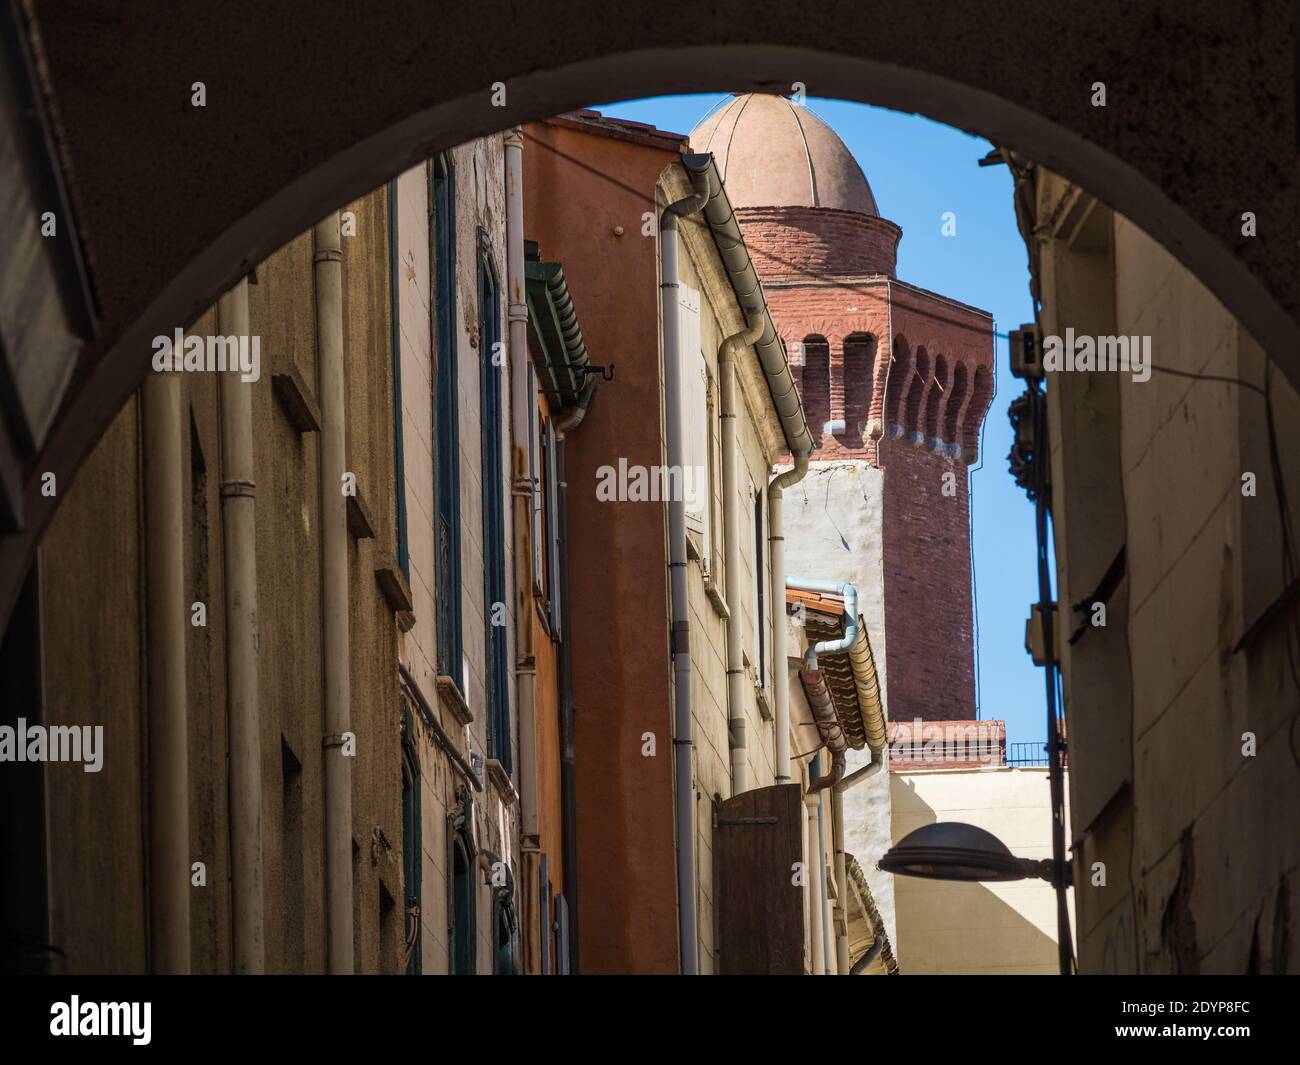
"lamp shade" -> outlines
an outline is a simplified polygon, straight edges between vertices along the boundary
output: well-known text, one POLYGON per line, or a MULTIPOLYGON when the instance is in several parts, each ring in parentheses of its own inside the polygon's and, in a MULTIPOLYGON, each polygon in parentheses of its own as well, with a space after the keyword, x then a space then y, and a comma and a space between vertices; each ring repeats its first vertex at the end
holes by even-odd
POLYGON ((1041 875, 1039 862, 1015 857, 999 839, 984 829, 960 822, 937 822, 919 827, 899 841, 880 860, 877 867, 889 873, 933 879, 976 882, 1017 880, 1041 875))

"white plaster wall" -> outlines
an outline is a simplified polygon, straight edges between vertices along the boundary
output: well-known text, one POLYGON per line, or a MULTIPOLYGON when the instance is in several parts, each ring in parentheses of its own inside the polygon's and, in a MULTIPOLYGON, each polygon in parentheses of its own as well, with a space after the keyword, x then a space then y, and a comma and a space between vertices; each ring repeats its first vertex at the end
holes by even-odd
MULTIPOLYGON (((883 472, 862 461, 813 462, 805 479, 785 492, 786 575, 852 583, 858 591, 858 610, 865 620, 881 685, 882 699, 888 717, 883 595, 882 514, 883 472)), ((890 787, 887 770, 855 785, 844 793, 845 849, 859 860, 891 940, 895 929, 894 878, 876 869, 876 864, 891 843, 890 787)), ((870 751, 849 751, 848 772, 870 762, 870 751)))

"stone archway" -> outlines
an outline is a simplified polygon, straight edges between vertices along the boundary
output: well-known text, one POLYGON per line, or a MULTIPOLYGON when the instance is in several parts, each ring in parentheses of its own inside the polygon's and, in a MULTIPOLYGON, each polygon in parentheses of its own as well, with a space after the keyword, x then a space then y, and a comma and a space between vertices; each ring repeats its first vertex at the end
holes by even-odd
POLYGON ((77 12, 53 0, 27 0, 41 69, 100 318, 48 442, 22 464, 25 527, 0 541, 0 621, 8 617, 23 573, 57 503, 39 491, 43 472, 66 484, 148 368, 151 338, 190 323, 245 271, 329 211, 439 148, 595 101, 686 91, 792 89, 912 111, 980 134, 1049 166, 1140 224, 1194 273, 1252 332, 1300 386, 1300 196, 1293 10, 1276 0, 1243 14, 1206 1, 1167 6, 1110 0, 1064 14, 1028 0, 984 4, 909 3, 882 19, 877 7, 808 7, 793 20, 786 2, 727 0, 708 5, 625 0, 614 11, 602 0, 523 6, 495 0, 435 12, 417 2, 362 12, 341 0, 321 0, 305 15, 237 0, 194 15, 163 1, 108 3, 77 12), (1260 237, 1242 239, 1240 217, 1248 209, 1259 218, 1260 237), (207 87, 204 108, 189 105, 195 81, 207 87), (1106 84, 1107 107, 1092 104, 1097 82, 1106 84))

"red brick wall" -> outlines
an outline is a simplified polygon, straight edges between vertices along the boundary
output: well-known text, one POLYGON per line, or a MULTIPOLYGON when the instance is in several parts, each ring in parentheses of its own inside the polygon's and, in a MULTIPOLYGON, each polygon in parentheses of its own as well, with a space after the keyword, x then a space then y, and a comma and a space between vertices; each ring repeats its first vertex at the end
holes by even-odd
POLYGON ((810 274, 843 277, 859 277, 879 274, 892 277, 895 273, 897 247, 902 234, 901 228, 887 220, 838 209, 799 207, 753 207, 735 209, 736 216, 743 229, 753 261, 763 280, 807 280, 810 274))
POLYGON ((737 215, 764 286, 776 326, 788 347, 815 444, 814 460, 861 460, 884 469, 883 545, 888 711, 891 719, 954 720, 975 717, 974 654, 967 465, 978 460, 979 429, 992 393, 993 323, 986 313, 892 279, 900 228, 885 220, 836 210, 788 207, 739 209, 737 215), (824 424, 841 421, 844 431, 825 433, 824 424), (952 492, 944 495, 945 473, 952 492))
POLYGON ((891 720, 942 720, 975 718, 974 658, 968 500, 966 468, 928 450, 891 438, 881 441, 881 465, 885 468, 883 511, 883 554, 888 712, 891 720), (951 473, 954 496, 943 496, 944 473, 951 473))
POLYGON ((977 722, 931 721, 912 719, 890 721, 887 727, 889 771, 904 772, 917 769, 943 769, 985 766, 1002 766, 1006 764, 1006 730, 1004 720, 985 720, 977 722))

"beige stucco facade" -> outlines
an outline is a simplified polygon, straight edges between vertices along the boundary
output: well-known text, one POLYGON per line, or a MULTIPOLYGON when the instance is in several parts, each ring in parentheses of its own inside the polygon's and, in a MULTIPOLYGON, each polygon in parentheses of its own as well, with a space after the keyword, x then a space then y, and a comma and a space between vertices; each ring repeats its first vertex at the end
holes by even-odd
POLYGON ((1146 381, 1125 373, 1057 372, 1048 375, 1056 557, 1061 603, 1086 605, 1059 615, 1064 634, 1082 633, 1060 644, 1072 761, 1071 794, 1080 969, 1085 972, 1297 972, 1295 897, 1300 863, 1300 767, 1296 754, 1296 675, 1287 650, 1295 613, 1284 592, 1295 564, 1284 560, 1283 511, 1269 445, 1271 423, 1293 523, 1298 493, 1293 457, 1300 442, 1300 398, 1251 336, 1199 282, 1139 228, 1056 176, 1040 170, 1036 184, 1043 332, 1148 337, 1155 370, 1146 381), (1092 624, 1092 603, 1106 603, 1105 626, 1092 624))
MULTIPOLYGON (((73 485, 41 551, 45 721, 103 725, 105 740, 103 769, 87 775, 75 764, 49 764, 45 771, 49 913, 50 966, 70 972, 137 972, 149 969, 149 918, 152 895, 148 858, 153 839, 148 798, 151 740, 147 709, 150 630, 142 591, 158 573, 145 545, 143 515, 152 504, 145 489, 141 442, 142 404, 133 399, 98 445, 86 474, 73 485)), ((318 486, 319 432, 304 429, 285 400, 285 380, 317 411, 318 346, 313 291, 313 236, 307 232, 260 265, 247 287, 251 334, 260 337, 261 376, 237 387, 251 390, 256 521, 257 647, 255 670, 260 719, 261 834, 265 969, 270 972, 321 972, 326 968, 323 772, 325 758, 343 756, 322 748, 321 504, 318 486)), ((347 459, 371 529, 347 536, 351 728, 356 738, 352 787, 354 966, 358 971, 399 972, 402 940, 401 830, 395 610, 375 579, 396 551, 385 191, 381 189, 345 207, 357 225, 342 243, 347 459)), ((223 529, 224 469, 216 372, 175 373, 180 391, 183 431, 172 444, 181 455, 184 574, 189 855, 204 868, 188 884, 190 970, 225 973, 233 968, 227 668, 226 559, 223 529)), ((195 337, 231 331, 210 310, 187 331, 195 337)))
MULTIPOLYGON (((740 572, 725 572, 718 353, 724 339, 745 330, 743 317, 707 226, 689 219, 681 225, 680 282, 699 294, 700 351, 707 374, 708 531, 688 530, 688 589, 690 616, 697 878, 700 974, 715 972, 715 878, 712 860, 713 802, 733 795, 726 660, 726 616, 733 613, 740 618, 747 675, 742 686, 746 740, 744 760, 750 790, 775 782, 772 716, 772 647, 770 607, 757 620, 755 514, 757 500, 762 507, 764 538, 761 578, 767 603, 771 572, 766 547, 766 485, 783 443, 780 423, 762 379, 762 371, 752 346, 741 349, 736 358, 737 446, 736 506, 739 512, 740 572), (759 669, 758 629, 761 624, 767 662, 759 669), (759 685, 760 671, 767 684, 759 685)), ((673 165, 661 180, 661 199, 668 203, 688 195, 691 188, 680 168, 673 165)))
MULTIPOLYGON (((894 944, 902 972, 913 974, 1055 974, 1058 970, 1055 891, 1048 882, 1034 878, 1007 882, 967 883, 897 876, 894 893, 897 928, 894 944)), ((1051 858, 1051 808, 1046 768, 987 767, 889 773, 894 842, 923 825, 938 822, 962 822, 987 830, 1003 842, 1016 857, 1036 859, 1051 858)))

